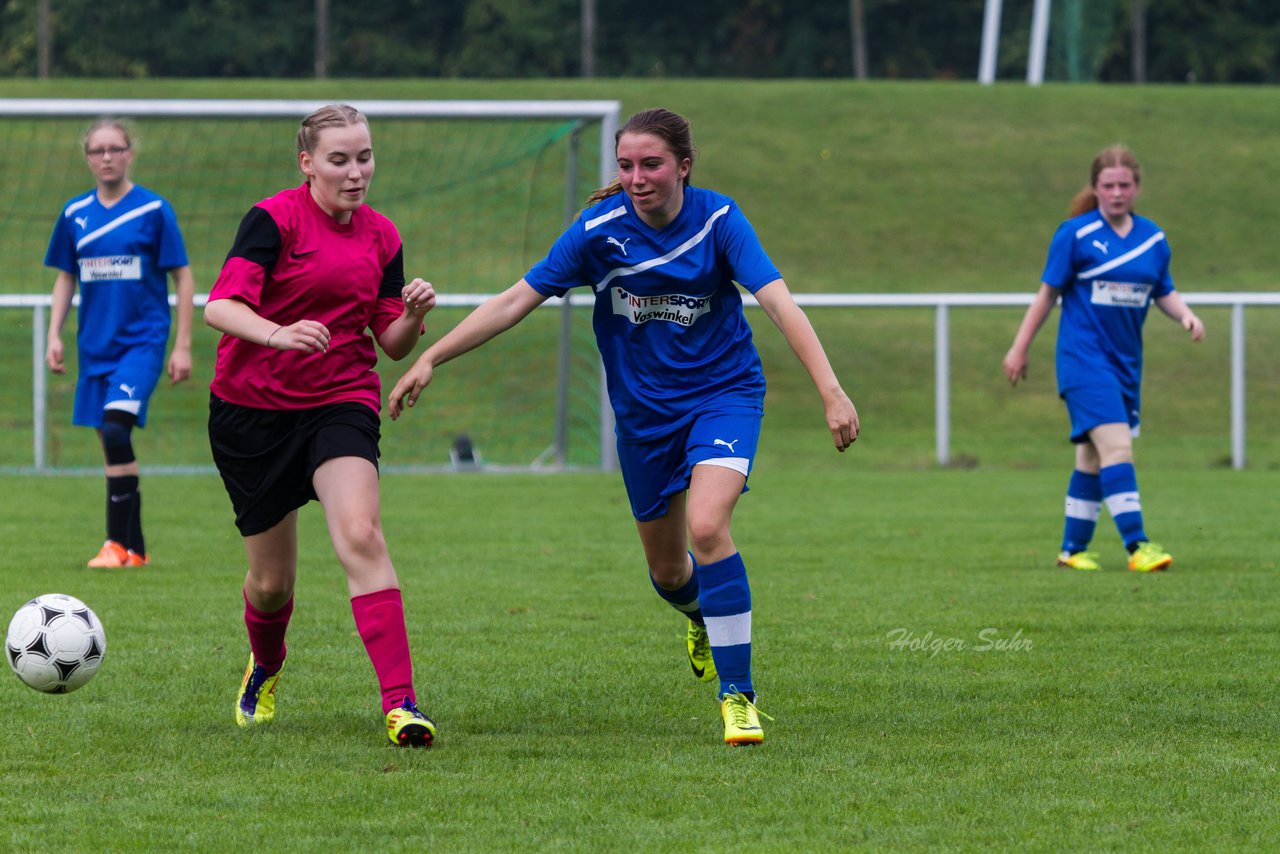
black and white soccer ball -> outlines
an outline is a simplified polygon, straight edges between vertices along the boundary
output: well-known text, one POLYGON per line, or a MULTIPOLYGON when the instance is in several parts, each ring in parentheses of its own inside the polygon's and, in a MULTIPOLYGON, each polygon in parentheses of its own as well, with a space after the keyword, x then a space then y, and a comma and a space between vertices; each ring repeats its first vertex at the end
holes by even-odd
POLYGON ((5 646, 7 660, 14 672, 26 685, 41 692, 58 694, 71 692, 87 683, 98 671, 106 651, 106 641, 103 626, 94 612, 80 600, 63 594, 44 594, 26 603, 14 615, 8 627, 5 646))

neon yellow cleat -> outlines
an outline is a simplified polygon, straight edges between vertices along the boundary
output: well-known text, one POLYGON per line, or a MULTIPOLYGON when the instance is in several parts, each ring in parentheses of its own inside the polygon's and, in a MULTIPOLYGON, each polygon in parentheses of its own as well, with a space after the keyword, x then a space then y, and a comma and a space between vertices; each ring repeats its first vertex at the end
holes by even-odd
POLYGON ((103 544, 98 554, 87 562, 87 566, 93 568, 116 568, 128 565, 127 560, 128 551, 121 543, 108 539, 103 544))
POLYGON ((1101 569, 1097 553, 1084 551, 1072 553, 1064 551, 1059 554, 1057 561, 1057 566, 1087 571, 1096 571, 1101 569))
POLYGON ((436 725, 416 707, 413 701, 406 697, 402 705, 389 711, 386 716, 387 733, 391 742, 397 746, 420 747, 430 747, 433 743, 436 732, 436 725))
POLYGON ((1145 541, 1138 544, 1138 548, 1130 555, 1128 567, 1131 571, 1142 572, 1150 572, 1161 571, 1168 568, 1173 562, 1172 556, 1165 552, 1160 545, 1145 541))
POLYGON ((760 715, 772 720, 768 715, 761 712, 752 701, 734 687, 730 685, 730 692, 721 698, 721 710, 725 728, 724 742, 733 746, 742 746, 759 744, 765 739, 759 719, 760 715))
POLYGON ((269 724, 274 720, 275 706, 275 694, 280 672, 268 675, 261 666, 256 665, 251 652, 249 660, 235 704, 235 716, 237 724, 244 728, 269 724))
POLYGON ((716 679, 717 673, 712 654, 708 635, 705 626, 700 626, 690 620, 688 624, 687 635, 687 647, 690 666, 695 678, 702 682, 710 682, 716 679))

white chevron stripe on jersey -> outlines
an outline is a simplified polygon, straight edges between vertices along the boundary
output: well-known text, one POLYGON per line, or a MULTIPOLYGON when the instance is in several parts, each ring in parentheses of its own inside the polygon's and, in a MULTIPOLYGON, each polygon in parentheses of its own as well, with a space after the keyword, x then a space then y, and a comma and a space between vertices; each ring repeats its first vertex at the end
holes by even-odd
POLYGON ((625 204, 618 207, 606 213, 593 218, 584 223, 584 231, 589 231, 601 224, 607 222, 624 215, 627 211, 625 204))
POLYGON ((1079 228, 1075 233, 1075 236, 1078 240, 1101 228, 1104 222, 1100 219, 1079 228))
POLYGON ((1111 260, 1090 269, 1082 271, 1077 274, 1077 279, 1085 279, 1100 275, 1143 254, 1148 251, 1155 245, 1165 239, 1165 234, 1161 230, 1137 247, 1111 260))
POLYGON ((79 210, 95 201, 95 195, 90 195, 78 201, 68 205, 64 212, 64 218, 71 218, 74 213, 79 210))
POLYGON ((154 200, 130 211, 118 217, 105 225, 86 235, 77 242, 76 247, 77 251, 81 249, 87 244, 109 232, 130 221, 160 208, 164 202, 160 200, 154 200))
POLYGON ((613 269, 598 282, 594 285, 594 290, 598 292, 603 291, 614 278, 633 275, 670 262, 684 254, 702 242, 709 233, 714 224, 719 218, 728 213, 730 206, 725 205, 712 213, 700 231, 667 254, 629 267, 622 267, 613 269))

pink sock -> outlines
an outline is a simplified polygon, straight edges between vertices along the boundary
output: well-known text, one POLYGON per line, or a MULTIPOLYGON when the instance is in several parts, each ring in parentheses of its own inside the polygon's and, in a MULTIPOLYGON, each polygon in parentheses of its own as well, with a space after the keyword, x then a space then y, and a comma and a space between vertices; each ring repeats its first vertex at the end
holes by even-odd
POLYGON ((412 662, 407 636, 401 592, 394 587, 351 598, 351 604, 356 626, 372 663, 379 683, 384 714, 392 709, 401 705, 406 697, 416 703, 416 695, 413 686, 412 662))
POLYGON ((273 674, 279 671, 284 662, 286 654, 285 635, 293 609, 293 597, 281 608, 273 612, 262 612, 250 604, 242 590, 245 604, 244 618, 255 663, 263 667, 267 674, 273 674))

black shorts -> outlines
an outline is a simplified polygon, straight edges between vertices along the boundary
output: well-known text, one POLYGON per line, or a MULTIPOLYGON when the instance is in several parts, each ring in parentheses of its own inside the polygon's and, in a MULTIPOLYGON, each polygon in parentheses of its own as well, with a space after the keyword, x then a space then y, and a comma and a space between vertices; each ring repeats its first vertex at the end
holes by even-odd
POLYGON ((379 455, 380 418, 368 405, 352 402, 334 404, 300 410, 265 410, 236 405, 211 395, 208 429, 212 456, 235 510, 235 523, 242 536, 257 534, 272 528, 292 512, 317 497, 311 481, 315 471, 326 460, 339 457, 367 458, 377 468, 379 455))

